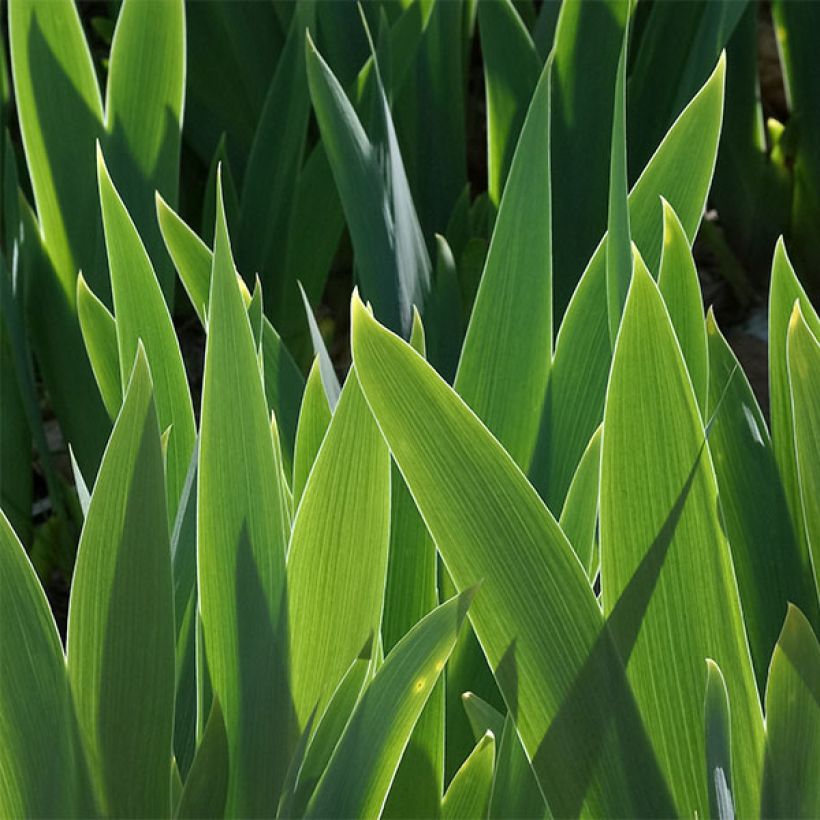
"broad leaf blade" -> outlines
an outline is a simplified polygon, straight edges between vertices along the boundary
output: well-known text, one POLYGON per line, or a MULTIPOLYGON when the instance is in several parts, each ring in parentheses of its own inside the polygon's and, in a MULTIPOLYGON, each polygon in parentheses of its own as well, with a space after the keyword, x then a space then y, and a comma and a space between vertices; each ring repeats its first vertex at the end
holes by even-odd
POLYGON ((110 418, 115 419, 121 406, 123 393, 117 338, 117 331, 114 317, 103 303, 91 290, 81 272, 77 281, 77 309, 79 322, 88 355, 100 393, 110 418))
MULTIPOLYGON (((611 353, 607 315, 605 239, 597 248, 576 290, 558 334, 538 442, 528 475, 551 510, 560 510, 573 474, 587 444, 602 418, 611 353)), ((662 226, 660 196, 665 196, 677 213, 690 241, 694 238, 703 210, 712 175, 720 132, 725 63, 721 61, 707 82, 690 103, 669 131, 629 195, 629 213, 632 238, 651 270, 656 270, 661 254, 662 226)), ((559 188, 554 186, 555 199, 559 202, 559 188)), ((552 148, 560 156, 555 141, 552 148)))
POLYGON ((663 199, 663 242, 658 279, 658 284, 678 339, 701 412, 705 413, 706 407, 708 376, 707 343, 700 283, 686 233, 670 204, 663 199))
POLYGON ((709 805, 704 768, 703 665, 705 657, 714 658, 725 674, 733 708, 733 774, 738 812, 745 817, 757 804, 762 742, 762 719, 731 557, 717 514, 717 487, 696 400, 672 326, 657 288, 639 256, 616 347, 605 409, 601 477, 601 540, 603 605, 613 628, 644 721, 681 813, 705 815, 709 805), (630 598, 646 596, 646 611, 630 625, 630 598), (670 705, 669 692, 675 692, 675 703, 670 705))
POLYGON ((671 805, 646 740, 617 656, 584 571, 559 527, 507 453, 449 387, 408 346, 373 320, 360 302, 353 301, 353 354, 362 388, 457 588, 464 590, 481 581, 482 587, 470 618, 552 808, 559 814, 577 814, 583 806, 606 813, 668 813, 671 805), (618 747, 621 742, 631 750, 628 759, 618 747), (606 688, 598 686, 603 675, 610 682, 606 688), (631 771, 641 783, 640 789, 628 775, 631 771))
POLYGON ((478 742, 472 752, 452 780, 442 801, 441 810, 442 820, 466 820, 486 816, 493 782, 493 775, 495 751, 495 737, 489 730, 478 742))
POLYGON ((4 514, 0 511, 0 573, 3 579, 3 593, 0 597, 0 666, 4 670, 0 678, 0 761, 4 774, 0 782, 0 812, 7 817, 78 816, 95 812, 88 789, 82 747, 78 733, 74 734, 74 715, 63 653, 55 623, 45 596, 30 562, 4 514))
POLYGON ((808 540, 816 587, 820 592, 820 342, 809 328, 797 301, 789 325, 787 348, 788 368, 794 418, 794 443, 805 533, 808 540))
POLYGON ((403 752, 418 718, 450 654, 472 598, 472 590, 453 598, 430 613, 395 646, 361 698, 337 746, 307 810, 307 817, 348 816, 375 816, 380 812, 403 752))
POLYGON ((549 63, 542 73, 523 127, 501 203, 484 270, 466 336, 455 382, 456 390, 522 467, 528 466, 537 433, 538 417, 546 388, 552 349, 552 245, 550 170, 547 160, 550 154, 550 67, 549 63))
POLYGON ((186 779, 175 816, 180 820, 199 820, 204 818, 224 816, 229 776, 229 762, 228 741, 223 717, 218 699, 215 699, 189 773, 186 779))
POLYGON ((121 379, 124 383, 139 342, 143 344, 156 386, 155 391, 157 415, 161 431, 171 428, 167 454, 167 506, 170 523, 174 521, 196 436, 193 407, 182 357, 171 317, 149 257, 132 220, 110 177, 101 152, 98 147, 97 162, 101 204, 115 310, 121 379))
MULTIPOLYGON (((501 0, 497 2, 477 4, 484 72, 487 116, 487 146, 488 174, 487 189, 491 200, 497 208, 500 202, 521 130, 542 66, 530 36, 514 5, 512 0, 501 0)), ((550 155, 545 153, 542 156, 542 161, 550 155)))
POLYGON ((595 550, 596 530, 598 519, 602 427, 598 427, 583 455, 570 485, 559 522, 588 576, 592 580, 597 570, 595 559, 595 550))
MULTIPOLYGON (((262 340, 265 392, 269 409, 275 413, 282 436, 283 456, 286 467, 292 463, 294 441, 304 382, 302 374, 269 320, 263 316, 262 340)), ((212 254, 206 245, 162 199, 157 197, 157 214, 164 240, 185 288, 201 322, 205 325, 208 307, 212 262, 212 254)))
POLYGON ((383 439, 362 396, 355 371, 351 370, 301 499, 291 537, 287 564, 291 667, 294 705, 301 730, 314 708, 322 712, 353 657, 381 625, 389 540, 389 455, 383 439))
POLYGON ((331 419, 331 412, 322 380, 318 356, 314 361, 309 372, 301 404, 294 448, 293 476, 292 485, 294 505, 297 508, 331 419))
POLYGON ((355 248, 358 273, 365 296, 372 301, 377 312, 389 325, 409 336, 412 326, 412 306, 422 307, 430 284, 430 263, 412 201, 384 91, 379 81, 376 91, 384 140, 375 145, 365 131, 349 99, 329 67, 308 38, 307 49, 308 80, 314 109, 355 248))
POLYGON ((122 407, 96 480, 79 545, 68 618, 68 672, 104 813, 164 817, 170 814, 170 764, 174 701, 174 620, 170 552, 160 439, 151 379, 144 351, 140 346, 122 407))
POLYGON ((516 731, 514 723, 509 715, 504 722, 500 743, 498 746, 493 784, 488 816, 492 818, 508 818, 512 820, 540 819, 551 816, 545 802, 536 778, 516 731))
MULTIPOLYGON (((771 427, 774 450, 793 524, 801 545, 800 559, 804 578, 811 572, 810 552, 803 524, 802 505, 794 442, 794 411, 788 373, 788 325, 793 313, 795 301, 799 302, 802 314, 809 330, 816 338, 820 333, 820 320, 796 276, 781 238, 776 246, 772 268, 769 308, 769 376, 771 427)), ((813 625, 818 626, 818 615, 816 607, 803 611, 813 625)))
POLYGON ((801 542, 793 526, 765 420, 749 383, 729 345, 721 333, 710 310, 707 320, 709 367, 708 407, 709 445, 718 482, 720 509, 731 549, 759 691, 763 695, 772 652, 782 625, 783 614, 789 601, 793 601, 817 618, 817 600, 811 577, 805 572, 801 542))
POLYGON ((201 614, 210 677, 225 717, 231 769, 227 811, 239 814, 273 814, 289 759, 288 752, 294 733, 286 674, 285 526, 280 472, 276 462, 272 433, 250 325, 235 273, 220 194, 211 288, 203 389, 198 482, 198 576, 201 614))
POLYGON ((819 816, 820 811, 820 792, 816 787, 816 773, 820 764, 820 646, 807 618, 795 607, 790 605, 781 634, 773 654, 766 694, 766 750, 760 816, 786 818, 819 816))
POLYGON ((173 269, 164 247, 154 213, 154 192, 159 192, 172 206, 176 204, 179 179, 180 145, 185 86, 185 9, 183 0, 169 0, 160 4, 148 5, 137 0, 125 0, 120 8, 111 48, 106 96, 105 124, 107 135, 104 145, 112 175, 145 244, 162 290, 169 305, 173 305, 174 283, 173 269))

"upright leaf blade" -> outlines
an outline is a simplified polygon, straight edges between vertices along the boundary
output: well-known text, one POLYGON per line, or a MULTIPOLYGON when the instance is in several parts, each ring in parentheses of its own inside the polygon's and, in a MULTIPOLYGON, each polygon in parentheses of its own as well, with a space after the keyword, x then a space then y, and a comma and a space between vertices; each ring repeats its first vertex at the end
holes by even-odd
POLYGON ((407 345, 376 323, 360 302, 353 301, 353 354, 363 391, 458 589, 482 582, 470 619, 551 806, 559 814, 577 814, 583 807, 604 813, 669 813, 671 804, 651 754, 618 658, 584 572, 556 522, 507 453, 447 385, 407 345), (605 678, 610 685, 600 688, 599 681, 605 678), (631 749, 627 757, 619 743, 631 749))
POLYGON ((353 242, 362 289, 381 317, 408 337, 412 328, 412 306, 422 307, 430 285, 430 263, 415 212, 385 94, 380 82, 376 90, 378 110, 384 138, 378 145, 371 142, 342 87, 308 37, 307 48, 308 81, 314 108, 353 242))
MULTIPOLYGON (((560 510, 573 474, 587 444, 602 418, 611 353, 607 315, 605 240, 597 248, 574 294, 558 334, 538 442, 528 475, 551 510, 560 510)), ((662 224, 659 198, 662 194, 675 209, 690 241, 694 238, 704 207, 712 176, 720 132, 725 64, 721 59, 712 75, 676 121, 649 162, 629 195, 629 213, 632 238, 650 270, 656 271, 661 254, 662 224)), ((556 184, 554 191, 557 202, 560 194, 556 184)))
POLYGON ((94 294, 80 272, 77 282, 77 312, 82 335, 99 391, 110 418, 115 420, 122 403, 123 391, 118 348, 116 323, 114 317, 99 298, 94 294))
POLYGON ((101 152, 98 147, 97 167, 106 244, 108 255, 115 312, 121 379, 125 383, 129 365, 141 340, 156 384, 155 392, 157 415, 161 431, 171 428, 167 454, 167 504, 169 523, 174 521, 196 436, 193 407, 182 357, 171 317, 149 257, 132 220, 110 177, 101 152))
POLYGON ((354 369, 350 373, 304 491, 294 523, 287 564, 291 667, 293 698, 300 730, 314 709, 323 710, 356 653, 381 626, 387 565, 389 530, 389 454, 360 390, 354 369))
POLYGON ((111 48, 106 96, 105 125, 106 129, 105 152, 118 189, 125 202, 149 254, 163 293, 169 305, 173 306, 174 282, 173 269, 165 251, 154 213, 154 195, 157 190, 172 206, 176 204, 178 189, 181 133, 185 86, 186 26, 184 0, 174 0, 148 5, 137 0, 125 0, 120 8, 111 48))
POLYGON ((472 597, 472 591, 453 598, 430 613, 405 636, 390 653, 358 703, 308 807, 306 816, 319 818, 330 816, 374 816, 379 814, 387 796, 390 785, 414 726, 451 652, 472 597))
POLYGON ((0 678, 0 761, 4 774, 0 782, 0 811, 6 816, 80 816, 95 811, 89 792, 83 793, 83 787, 88 787, 82 743, 74 730, 74 712, 60 639, 47 600, 25 552, 4 514, 0 511, 0 569, 3 579, 3 593, 0 597, 0 666, 4 670, 0 678))
POLYGON ((538 415, 546 388, 552 349, 552 242, 550 168, 546 160, 550 155, 550 67, 549 63, 541 74, 523 127, 501 203, 486 263, 465 339, 454 387, 522 467, 528 466, 537 433, 538 415))
MULTIPOLYGON (((801 545, 800 559, 804 577, 811 571, 810 551, 802 519, 802 505, 794 442, 794 411, 788 373, 788 326, 797 300, 809 331, 817 337, 820 333, 820 320, 796 276, 781 237, 776 246, 772 267, 769 306, 769 375, 771 426, 774 451, 793 524, 801 545)), ((805 614, 816 628, 818 621, 817 609, 813 606, 805 614)))
POLYGON ((231 766, 227 810, 239 814, 275 814, 278 791, 287 767, 289 746, 295 731, 291 715, 286 670, 285 529, 280 471, 276 462, 270 422, 249 321, 238 286, 220 192, 209 306, 209 317, 203 389, 198 482, 198 577, 202 623, 210 677, 224 714, 231 766))
POLYGON ((68 618, 68 670, 80 722, 104 813, 166 817, 170 814, 170 765, 174 702, 174 619, 170 553, 160 438, 151 379, 144 351, 140 346, 122 407, 96 480, 79 545, 68 618))
POLYGON ((478 4, 478 19, 480 28, 485 84, 487 123, 488 194, 495 207, 499 205, 527 111, 541 71, 541 61, 525 26, 511 0, 478 4))
POLYGON ((820 593, 820 341, 810 330, 797 301, 789 324, 787 347, 788 370, 794 417, 794 448, 802 506, 803 524, 808 541, 816 588, 820 593))
POLYGON ((733 707, 732 742, 733 780, 739 814, 746 815, 757 805, 762 745, 762 718, 729 548, 717 517, 717 486, 694 393, 661 295, 639 256, 615 352, 605 408, 601 477, 601 544, 603 605, 610 617, 637 586, 645 586, 646 610, 629 639, 615 633, 644 722, 681 812, 706 814, 709 804, 704 768, 703 665, 705 657, 715 658, 724 673, 733 707))
POLYGON ((760 694, 764 693, 772 652, 782 626, 783 615, 789 601, 794 601, 812 617, 817 618, 817 597, 811 578, 805 571, 801 541, 791 520, 785 494, 765 420, 749 383, 729 345, 721 333, 710 310, 707 320, 709 383, 708 394, 709 446, 716 472, 722 517, 732 552, 747 632, 760 694))
POLYGON ((684 228, 669 203, 663 199, 663 242, 658 279, 658 285, 670 315, 698 401, 698 405, 703 415, 706 407, 708 375, 707 342, 700 285, 695 265, 684 228))
POLYGON ((789 606, 783 629, 773 654, 766 694, 766 750, 760 813, 764 817, 815 817, 820 811, 820 793, 813 785, 820 760, 820 646, 809 622, 795 606, 789 606))
POLYGON ((331 419, 331 413, 320 372, 320 364, 317 356, 309 372, 301 405, 294 448, 293 480, 292 485, 294 504, 297 508, 323 439, 331 419))
POLYGON ((492 787, 495 752, 495 737, 489 730, 478 742, 472 752, 452 780, 442 801, 441 816, 443 820, 467 820, 471 818, 484 817, 487 812, 492 787))
POLYGON ((731 786, 731 722, 728 692, 720 667, 711 659, 707 659, 707 677, 704 710, 705 715, 706 769, 710 815, 714 820, 734 817, 734 805, 731 786))

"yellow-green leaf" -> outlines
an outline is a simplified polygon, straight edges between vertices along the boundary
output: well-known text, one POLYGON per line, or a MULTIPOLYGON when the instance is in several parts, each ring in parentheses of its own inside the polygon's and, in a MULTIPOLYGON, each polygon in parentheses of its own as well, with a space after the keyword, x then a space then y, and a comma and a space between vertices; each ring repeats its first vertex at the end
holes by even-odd
POLYGON ((682 354, 656 284, 637 255, 633 279, 615 351, 604 416, 601 477, 601 580, 604 606, 648 733, 669 782, 679 813, 706 815, 709 804, 704 765, 703 664, 706 657, 716 660, 724 674, 733 708, 732 757, 737 810, 742 817, 754 812, 758 794, 762 744, 762 719, 730 552, 718 518, 716 482, 704 430, 682 354), (639 620, 633 611, 639 601, 645 609, 639 620))

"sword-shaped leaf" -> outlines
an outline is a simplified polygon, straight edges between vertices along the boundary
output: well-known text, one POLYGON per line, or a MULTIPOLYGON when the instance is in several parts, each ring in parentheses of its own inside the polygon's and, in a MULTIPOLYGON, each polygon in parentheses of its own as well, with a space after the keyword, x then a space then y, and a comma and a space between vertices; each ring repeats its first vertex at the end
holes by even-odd
POLYGON ((706 815, 709 805, 704 765, 703 666, 705 658, 714 658, 724 673, 733 709, 732 738, 733 781, 739 815, 752 814, 758 800, 763 724, 730 552, 718 518, 716 481, 696 400, 675 333, 656 285, 638 255, 632 284, 616 346, 605 408, 601 476, 601 541, 603 602, 649 735, 672 790, 679 812, 706 815), (638 586, 646 598, 644 615, 638 625, 627 624, 630 614, 621 619, 618 612, 638 586))
POLYGON ((201 615, 210 677, 225 718, 231 768, 227 810, 240 815, 275 813, 279 787, 285 775, 294 728, 287 683, 285 569, 286 538, 280 470, 276 461, 272 432, 251 329, 232 259, 220 187, 219 192, 203 388, 198 481, 198 575, 201 615))
POLYGON ((79 544, 68 617, 68 672, 96 786, 104 814, 167 817, 171 812, 170 775, 174 698, 174 621, 172 576, 160 435, 151 379, 144 349, 140 345, 122 407, 97 476, 79 544))
POLYGON ((760 810, 760 816, 781 818, 816 817, 820 814, 820 791, 816 786, 816 774, 820 765, 820 646, 811 626, 799 609, 790 605, 782 631, 773 654, 766 694, 766 749, 760 810))
POLYGON ((294 704, 301 731, 314 708, 321 713, 356 653, 381 626, 389 542, 390 466, 388 450, 360 390, 355 370, 351 370, 301 499, 290 541, 287 566, 291 670, 294 704))
POLYGON ((794 448, 802 506, 803 524, 808 541, 816 588, 820 592, 820 344, 816 335, 810 330, 797 301, 789 325, 787 347, 788 370, 794 418, 794 448))
POLYGON ((478 742, 474 749, 456 773, 445 794, 441 806, 441 820, 468 820, 486 816, 492 787, 495 752, 495 737, 489 730, 478 742))
POLYGON ((183 360, 171 317, 148 253, 132 220, 110 177, 98 145, 97 166, 101 203, 115 314, 121 381, 125 382, 139 342, 143 344, 154 381, 157 416, 161 431, 171 428, 167 454, 167 491, 169 523, 174 521, 196 437, 194 413, 183 360))
POLYGON ((456 596, 435 609, 413 628, 391 651, 359 701, 340 739, 307 809, 307 817, 321 818, 330 816, 361 817, 378 815, 387 797, 390 786, 414 727, 447 661, 469 607, 474 590, 456 596))
POLYGON ((604 813, 668 813, 672 811, 665 785, 650 750, 615 648, 585 573, 561 530, 515 463, 461 400, 409 346, 375 322, 355 297, 352 309, 353 355, 362 388, 457 588, 463 590, 482 582, 470 619, 549 802, 557 814, 576 814, 583 808, 604 813))

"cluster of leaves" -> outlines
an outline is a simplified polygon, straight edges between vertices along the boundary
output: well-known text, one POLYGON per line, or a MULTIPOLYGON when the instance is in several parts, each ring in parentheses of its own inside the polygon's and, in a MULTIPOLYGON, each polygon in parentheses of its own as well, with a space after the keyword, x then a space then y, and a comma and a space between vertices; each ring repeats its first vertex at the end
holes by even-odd
POLYGON ((820 811, 820 664, 818 582, 820 555, 820 322, 780 240, 773 255, 769 308, 770 426, 712 313, 704 316, 692 248, 718 159, 727 65, 717 51, 745 13, 728 3, 700 5, 693 33, 719 32, 680 60, 681 104, 641 115, 641 84, 651 87, 650 50, 676 15, 663 3, 633 18, 627 2, 544 4, 528 28, 512 2, 368 4, 362 16, 345 4, 122 3, 110 47, 105 107, 79 16, 71 1, 10 0, 9 31, 15 102, 36 211, 18 181, 14 144, 3 147, 3 356, 3 441, 36 445, 57 518, 80 523, 65 650, 36 572, 14 528, 28 540, 26 515, 0 516, 0 812, 5 816, 674 816, 816 816, 820 811), (358 281, 350 307, 351 366, 341 385, 312 312, 346 225, 358 281), (488 193, 472 201, 466 184, 463 93, 465 26, 478 16, 487 92, 488 193), (201 399, 192 393, 174 323, 175 270, 206 337, 201 399), (211 165, 201 237, 182 217, 178 185, 183 132, 187 148, 211 165), (35 360, 74 457, 72 490, 52 463, 39 412, 35 360), (627 161, 635 150, 643 170, 631 187, 627 161), (270 51, 247 46, 280 44, 274 70, 264 70, 270 51), (305 380, 300 365, 311 342, 316 353, 305 380), (224 86, 227 65, 244 92, 224 86), (595 79, 579 65, 596 56, 595 79))

